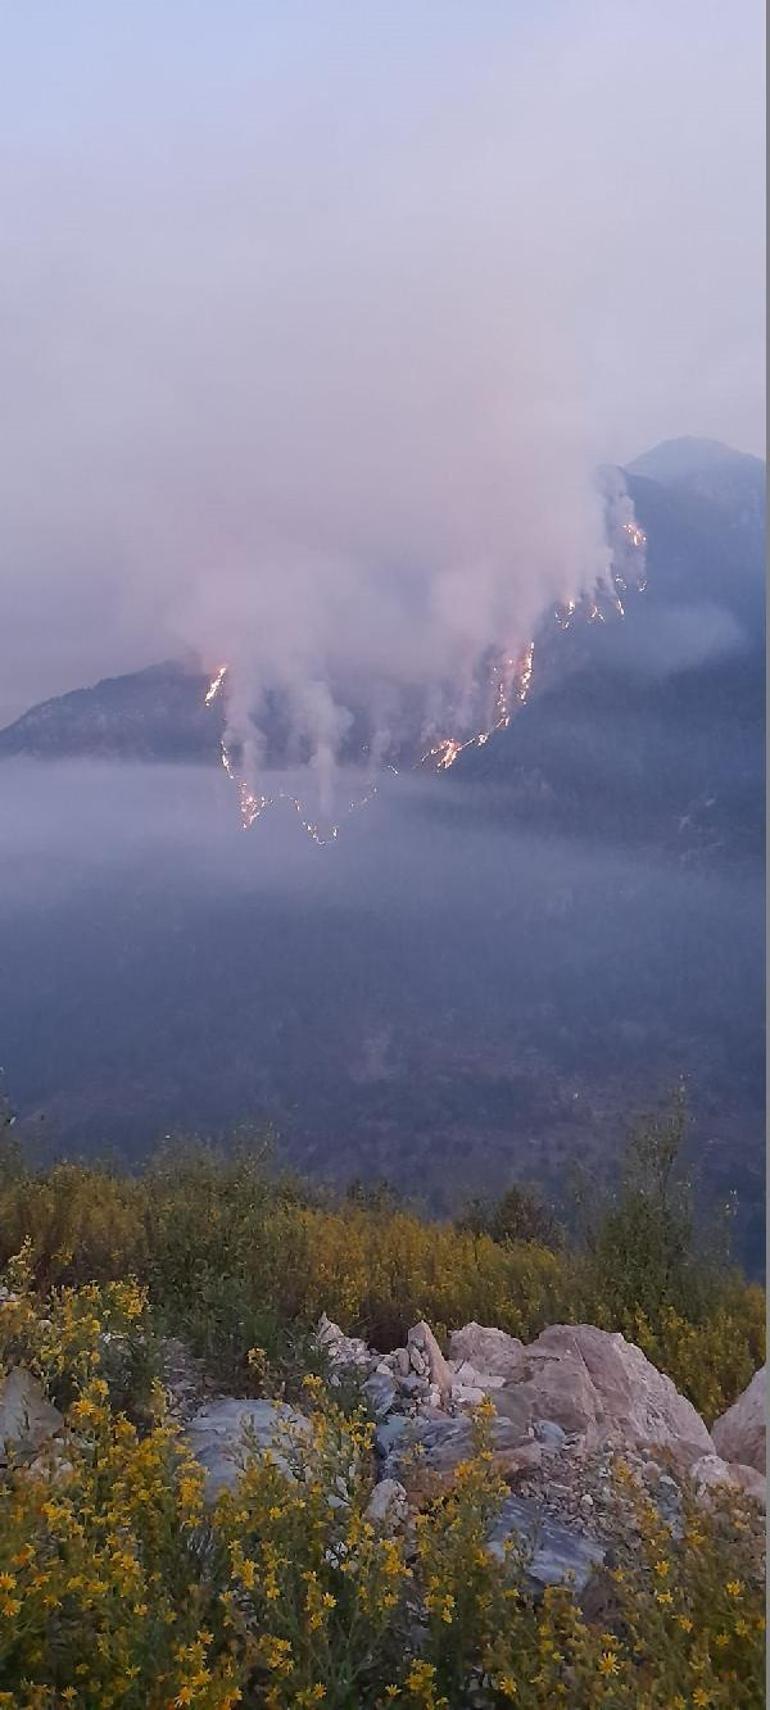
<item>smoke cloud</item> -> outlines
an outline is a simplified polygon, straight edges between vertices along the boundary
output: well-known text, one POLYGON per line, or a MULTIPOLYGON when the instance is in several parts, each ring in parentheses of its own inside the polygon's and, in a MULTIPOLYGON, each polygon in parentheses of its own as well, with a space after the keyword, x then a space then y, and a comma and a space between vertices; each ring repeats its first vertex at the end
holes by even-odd
POLYGON ((35 0, 5 24, 4 62, 17 70, 6 118, 2 360, 10 432, 0 471, 9 613, 4 715, 39 695, 190 647, 212 668, 229 659, 230 716, 259 766, 259 701, 277 688, 325 771, 363 699, 383 748, 405 693, 451 680, 461 698, 486 647, 521 648, 545 606, 592 584, 608 563, 596 465, 673 431, 729 431, 755 421, 751 360, 757 351, 753 217, 759 186, 750 170, 761 92, 751 64, 760 24, 751 0, 732 9, 611 6, 481 7, 325 4, 132 7, 126 17, 85 2, 67 13, 35 0), (728 143, 712 115, 718 85, 731 116, 728 143), (685 285, 705 251, 701 303, 685 285))

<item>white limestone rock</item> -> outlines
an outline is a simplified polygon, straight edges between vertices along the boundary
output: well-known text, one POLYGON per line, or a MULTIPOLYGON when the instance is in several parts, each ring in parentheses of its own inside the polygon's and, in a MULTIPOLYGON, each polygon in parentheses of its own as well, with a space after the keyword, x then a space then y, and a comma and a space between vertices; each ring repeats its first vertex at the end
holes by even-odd
POLYGON ((683 1469, 699 1458, 714 1453, 714 1443, 700 1415, 668 1377, 658 1371, 640 1350, 618 1333, 609 1333, 587 1325, 556 1325, 548 1329, 523 1351, 511 1379, 494 1399, 500 1413, 536 1429, 538 1421, 549 1420, 582 1437, 587 1448, 613 1442, 631 1448, 647 1447, 667 1451, 683 1469))
POLYGON ((452 1375, 432 1330, 426 1321, 421 1321, 408 1331, 407 1346, 412 1367, 418 1375, 428 1378, 431 1385, 436 1386, 442 1403, 446 1403, 451 1396, 452 1382, 452 1375))
POLYGON ((757 1371, 746 1389, 734 1404, 712 1426, 712 1437, 717 1453, 725 1460, 750 1466, 764 1476, 766 1469, 766 1366, 757 1371))
POLYGON ((509 1335, 497 1328, 482 1326, 473 1321, 450 1334, 449 1349, 451 1359, 460 1363, 466 1362, 478 1371, 506 1380, 513 1376, 524 1349, 523 1343, 517 1338, 509 1335))

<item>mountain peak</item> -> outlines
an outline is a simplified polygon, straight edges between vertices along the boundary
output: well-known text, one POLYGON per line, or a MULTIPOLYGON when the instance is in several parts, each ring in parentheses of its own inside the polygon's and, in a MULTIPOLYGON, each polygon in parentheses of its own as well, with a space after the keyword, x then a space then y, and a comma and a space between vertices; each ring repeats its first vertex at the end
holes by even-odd
POLYGON ((742 468, 755 474, 764 473, 764 461, 752 454, 742 452, 718 440, 693 436, 684 436, 663 441, 640 455, 626 466, 629 472, 656 480, 664 484, 686 482, 718 472, 742 468))

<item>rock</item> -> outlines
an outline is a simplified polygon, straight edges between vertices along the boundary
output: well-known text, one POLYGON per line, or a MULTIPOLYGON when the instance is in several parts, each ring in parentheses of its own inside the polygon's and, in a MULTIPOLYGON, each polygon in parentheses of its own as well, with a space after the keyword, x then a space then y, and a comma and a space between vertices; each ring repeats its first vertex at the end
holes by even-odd
POLYGON ((386 1531, 392 1531, 406 1520, 408 1506, 406 1489, 399 1481, 391 1478, 385 1478, 376 1485, 367 1505, 366 1515, 370 1522, 386 1531))
POLYGON ((5 1461, 10 1450, 16 1453, 37 1450, 65 1426, 63 1416, 48 1400, 38 1379, 24 1367, 18 1366, 11 1369, 0 1383, 0 1457, 5 1461))
POLYGON ((410 1423, 409 1419, 403 1414, 395 1414, 390 1416, 381 1424, 377 1428, 375 1435, 375 1450, 382 1460, 386 1460, 401 1442, 408 1430, 410 1423))
POLYGON ((533 1398, 526 1385, 506 1384, 491 1398, 499 1416, 506 1419, 516 1430, 520 1439, 527 1437, 533 1431, 534 1417, 533 1398))
POLYGON ((319 1347, 324 1350, 333 1366, 367 1368, 375 1364, 378 1358, 361 1338, 346 1336, 339 1326, 329 1319, 325 1313, 321 1316, 316 1332, 316 1341, 319 1347))
POLYGON ((250 1452, 272 1451, 278 1464, 287 1476, 292 1476, 285 1452, 288 1429, 304 1435, 309 1428, 307 1419, 287 1404, 265 1400, 234 1399, 226 1397, 211 1402, 199 1410, 188 1423, 185 1434, 188 1445, 203 1467, 206 1475, 206 1495, 213 1500, 224 1487, 233 1487, 250 1452))
MULTIPOLYGON (((432 1417, 422 1414, 409 1419, 394 1415, 377 1430, 375 1445, 384 1462, 384 1476, 398 1478, 406 1485, 413 1499, 450 1476, 459 1462, 472 1457, 474 1450, 473 1422, 465 1415, 452 1417, 445 1413, 432 1417)), ((493 1463, 501 1476, 516 1477, 520 1472, 534 1470, 539 1464, 542 1451, 536 1442, 523 1440, 517 1428, 510 1422, 499 1417, 492 1424, 490 1434, 493 1463)))
POLYGON ((454 1403, 459 1406, 478 1406, 485 1398, 487 1393, 485 1389, 478 1387, 474 1387, 453 1383, 451 1395, 454 1403))
POLYGON ((395 1350, 392 1356, 395 1374, 400 1379, 408 1378, 410 1371, 410 1363, 408 1350, 405 1348, 400 1348, 395 1350))
POLYGON ((505 1380, 503 1376, 486 1371, 479 1371, 468 1361, 454 1362, 450 1360, 448 1364, 452 1374, 453 1386, 471 1387, 480 1389, 484 1393, 503 1387, 505 1380))
POLYGON ((762 1505, 766 1507, 766 1481, 764 1476, 751 1466, 727 1462, 718 1455, 711 1454, 702 1457, 691 1466, 690 1473, 700 1498, 706 1498, 711 1490, 727 1487, 744 1492, 762 1505))
POLYGON ((410 1372, 408 1376, 401 1381, 399 1387, 408 1397, 416 1397, 426 1395, 428 1387, 427 1379, 418 1375, 416 1372, 410 1372))
POLYGON ((407 1344, 411 1363, 417 1372, 428 1377, 431 1383, 436 1385, 443 1401, 449 1400, 453 1379, 431 1328, 425 1321, 421 1321, 408 1331, 407 1344))
POLYGON ((505 1378, 511 1377, 525 1346, 520 1340, 494 1327, 484 1327, 473 1321, 450 1334, 449 1343, 450 1358, 460 1362, 466 1361, 478 1371, 505 1378))
POLYGON ((68 1477, 73 1472, 73 1463, 67 1453, 65 1445, 54 1440, 49 1440, 29 1464, 29 1472, 36 1477, 49 1479, 55 1481, 68 1477))
POLYGON ((567 1442, 567 1434, 561 1426, 552 1420, 545 1419, 536 1421, 534 1425, 535 1436, 547 1452, 557 1452, 563 1448, 567 1442))
POLYGON ((534 1438, 519 1443, 510 1448, 501 1447, 493 1451, 497 1469, 511 1481, 517 1474, 539 1470, 542 1463, 543 1448, 534 1438))
POLYGON ((672 1381, 650 1363, 639 1349, 617 1333, 608 1333, 587 1325, 557 1325, 547 1330, 523 1351, 512 1377, 494 1399, 499 1412, 522 1421, 526 1415, 533 1425, 544 1418, 580 1435, 588 1449, 612 1442, 631 1448, 646 1446, 668 1451, 678 1465, 685 1467, 703 1455, 713 1453, 714 1445, 704 1423, 690 1402, 677 1391, 672 1381))
POLYGON ((468 1361, 457 1362, 450 1360, 448 1364, 452 1375, 453 1385, 479 1386, 479 1375, 475 1367, 468 1361))
POLYGON ((202 1404, 207 1385, 205 1364, 202 1360, 194 1358, 186 1344, 177 1338, 170 1337, 164 1339, 160 1346, 160 1366, 162 1379, 166 1388, 169 1412, 176 1421, 183 1422, 202 1404))
POLYGON ((741 1489, 748 1495, 752 1497, 764 1507, 766 1507, 766 1491, 767 1481, 765 1475, 759 1472, 753 1467, 738 1462, 729 1464, 732 1477, 741 1489))
POLYGON ((757 1371, 746 1389, 734 1404, 712 1426, 712 1439, 717 1453, 722 1459, 747 1465, 764 1475, 766 1468, 766 1422, 765 1413, 766 1391, 766 1366, 757 1371))
POLYGON ((535 1591, 542 1591, 548 1586, 569 1582, 578 1596, 585 1590, 591 1578, 604 1562, 605 1552, 601 1545, 544 1514, 537 1501, 512 1495, 503 1504, 500 1514, 489 1535, 489 1549, 502 1561, 505 1557, 505 1544, 513 1538, 525 1552, 527 1575, 535 1591))
POLYGON ((394 1377, 387 1369, 383 1371, 378 1368, 365 1381, 363 1385, 363 1391, 374 1414, 377 1419, 382 1419, 388 1414, 394 1405, 397 1395, 397 1385, 394 1377))

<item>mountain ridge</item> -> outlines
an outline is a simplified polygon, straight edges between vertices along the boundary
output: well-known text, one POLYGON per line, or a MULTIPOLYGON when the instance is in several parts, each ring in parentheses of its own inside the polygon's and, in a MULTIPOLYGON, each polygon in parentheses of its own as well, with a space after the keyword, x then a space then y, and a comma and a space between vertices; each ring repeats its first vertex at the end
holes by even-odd
MULTIPOLYGON (((524 818, 533 829, 580 833, 584 825, 627 839, 662 842, 680 852, 734 850, 755 855, 764 847, 761 818, 764 747, 764 528, 745 501, 745 491, 757 491, 758 460, 708 441, 667 441, 631 463, 623 476, 646 542, 645 591, 628 588, 623 619, 609 601, 604 609, 579 608, 567 626, 546 617, 536 635, 535 671, 526 705, 516 707, 509 723, 438 768, 489 793, 488 809, 497 816, 524 818), (664 482, 638 471, 662 464, 669 474, 664 482), (733 477, 737 469, 743 486, 737 499, 733 477)), ((226 694, 207 702, 208 674, 189 656, 97 682, 35 705, 0 733, 0 757, 73 758, 220 764, 226 727, 226 694)), ((285 708, 272 696, 266 703, 266 770, 309 757, 294 750, 285 708)), ((367 748, 366 725, 359 712, 348 734, 342 762, 360 761, 367 748)), ((398 763, 415 765, 417 725, 410 746, 398 763)))

